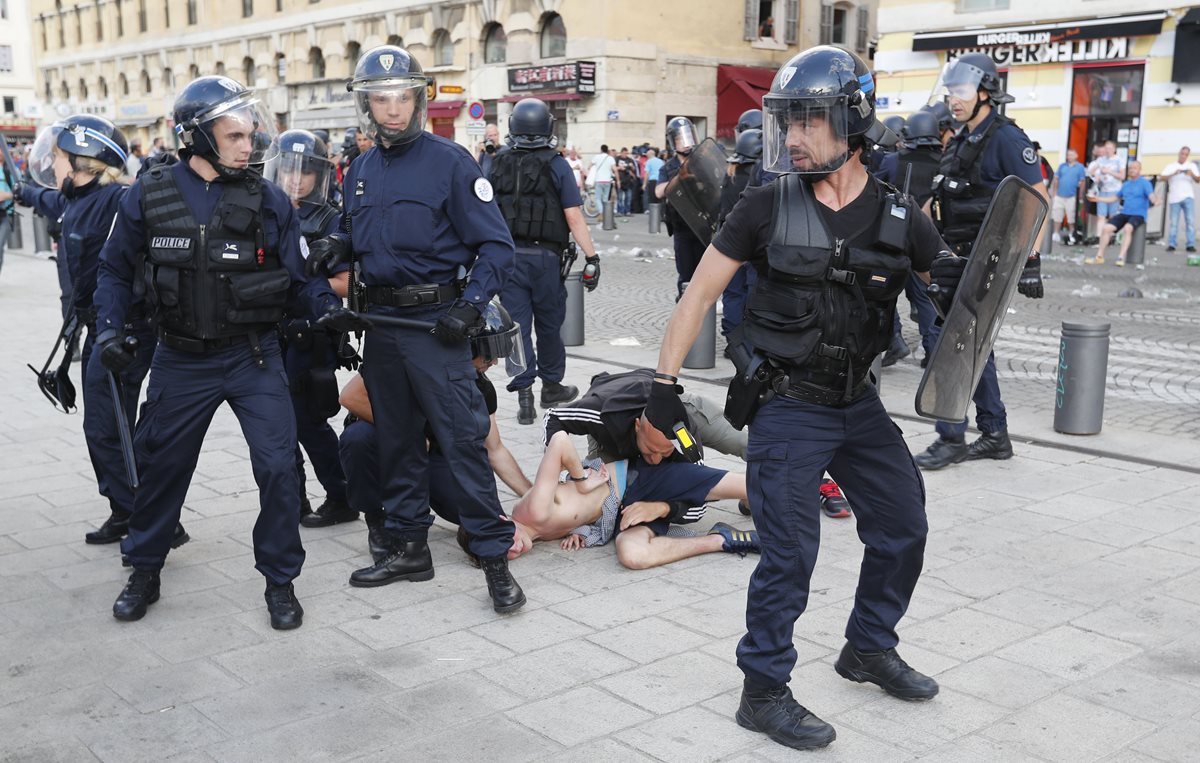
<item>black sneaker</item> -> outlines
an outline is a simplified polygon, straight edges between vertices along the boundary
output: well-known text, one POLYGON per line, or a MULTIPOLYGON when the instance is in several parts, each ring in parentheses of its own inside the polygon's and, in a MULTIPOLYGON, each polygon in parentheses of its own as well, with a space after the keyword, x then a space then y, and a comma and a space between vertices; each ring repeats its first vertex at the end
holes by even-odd
POLYGON ((967 447, 965 460, 977 460, 984 459, 1005 460, 1013 457, 1013 450, 1006 429, 991 433, 984 433, 967 447))
POLYGON ((827 517, 838 519, 851 517, 851 510, 849 502, 843 495, 837 483, 833 479, 823 478, 819 488, 822 510, 827 517))
POLYGON ((85 534, 85 543, 94 545, 115 543, 123 539, 128 532, 129 520, 129 514, 121 512, 112 511, 109 518, 97 529, 85 534))
POLYGON ((533 424, 536 418, 536 412, 534 404, 533 391, 529 388, 518 390, 518 400, 519 404, 518 419, 518 423, 522 425, 528 425, 533 424))
POLYGON ((748 553, 760 553, 760 543, 759 534, 755 531, 740 530, 720 521, 709 530, 708 535, 720 535, 723 539, 722 551, 729 553, 736 553, 743 557, 748 553))
POLYGON ((512 613, 526 604, 526 598, 520 586, 512 576, 509 570, 506 555, 492 558, 480 559, 481 566, 485 574, 488 590, 493 603, 494 611, 501 614, 512 613))
POLYGON ((320 507, 306 516, 302 515, 300 522, 302 526, 310 528, 328 527, 341 523, 356 521, 360 513, 348 505, 345 500, 336 500, 328 497, 320 507))
POLYGON ((134 570, 130 576, 123 590, 113 605, 113 618, 124 621, 134 621, 142 619, 145 615, 149 605, 159 600, 160 596, 160 576, 158 571, 134 570))
POLYGON ((303 609, 295 595, 293 583, 279 585, 268 582, 264 595, 270 615, 271 628, 278 630, 288 630, 297 628, 301 626, 303 617, 303 609))
POLYGON ((470 548, 470 543, 471 537, 464 527, 460 525, 456 533, 456 541, 467 557, 469 564, 477 569, 481 567, 480 559, 470 548))
POLYGON ((918 467, 925 471, 937 470, 949 465, 965 460, 967 452, 965 441, 951 441, 939 437, 936 441, 929 446, 925 451, 915 457, 914 460, 918 467))
POLYGON ((543 381, 540 398, 542 408, 550 408, 574 401, 578 396, 579 392, 576 386, 543 381))
POLYGON ((878 652, 862 652, 855 649, 847 642, 835 664, 835 669, 838 674, 851 681, 874 683, 893 696, 910 701, 928 700, 937 695, 939 688, 935 680, 914 670, 899 656, 894 648, 878 652))
POLYGON ((748 681, 744 686, 739 707, 735 716, 738 725, 753 731, 764 733, 775 742, 796 749, 806 750, 826 747, 837 738, 833 727, 816 716, 797 702, 786 685, 764 689, 752 688, 748 681))
POLYGON ((1175 246, 1167 246, 1165 250, 1168 253, 1177 251, 1175 246))

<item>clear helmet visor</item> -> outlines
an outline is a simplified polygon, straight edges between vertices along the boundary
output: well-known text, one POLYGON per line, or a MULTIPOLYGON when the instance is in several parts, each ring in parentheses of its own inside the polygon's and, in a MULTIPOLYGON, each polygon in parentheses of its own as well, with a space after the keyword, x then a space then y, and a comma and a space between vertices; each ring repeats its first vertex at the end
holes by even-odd
POLYGON ((411 76, 352 84, 351 88, 354 94, 360 132, 375 142, 390 145, 399 145, 412 141, 422 133, 425 127, 427 115, 427 80, 422 76, 411 76))
POLYGON ((196 126, 209 135, 220 163, 228 167, 239 169, 252 165, 263 165, 278 152, 276 120, 264 104, 250 91, 238 98, 223 103, 196 118, 196 126))
MULTIPOLYGON (((27 165, 31 179, 40 186, 51 188, 59 188, 60 182, 55 171, 55 164, 56 158, 60 153, 56 147, 58 137, 64 128, 63 123, 56 123, 41 130, 28 154, 27 165)), ((68 161, 63 154, 61 161, 68 161)))
POLYGON ((928 101, 929 105, 952 97, 959 100, 968 101, 975 97, 986 74, 983 69, 957 59, 945 64, 934 86, 928 101))
POLYGON ((502 332, 475 336, 471 340, 473 356, 487 364, 485 368, 494 365, 500 366, 507 378, 514 378, 522 373, 526 368, 523 342, 519 324, 514 323, 512 327, 502 332))
POLYGON ((849 156, 847 133, 847 98, 843 95, 807 98, 764 96, 763 165, 765 170, 781 174, 826 175, 842 166, 849 156))
POLYGON ((306 148, 304 144, 299 143, 293 146, 284 145, 280 146, 277 155, 267 162, 264 171, 264 177, 275 184, 296 204, 323 206, 327 201, 333 164, 330 160, 303 153, 306 148))
POLYGON ((688 152, 698 144, 699 140, 693 125, 689 122, 673 127, 669 132, 667 137, 672 149, 677 152, 688 152))

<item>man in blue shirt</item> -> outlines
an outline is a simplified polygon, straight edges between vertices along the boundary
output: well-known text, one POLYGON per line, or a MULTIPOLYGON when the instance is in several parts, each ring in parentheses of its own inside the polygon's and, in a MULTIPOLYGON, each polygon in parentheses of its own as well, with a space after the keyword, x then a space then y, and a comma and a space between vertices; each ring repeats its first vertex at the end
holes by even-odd
POLYGON ((1133 231, 1144 224, 1150 206, 1158 204, 1159 200, 1150 182, 1140 175, 1141 163, 1135 160, 1130 162, 1127 168, 1127 179, 1122 185, 1116 197, 1122 202, 1121 212, 1108 220, 1103 228, 1096 257, 1084 261, 1088 264, 1103 264, 1106 249, 1113 235, 1120 229, 1124 233, 1118 258, 1115 263, 1119 268, 1124 266, 1127 252, 1133 238, 1133 231))
POLYGON ((644 180, 643 185, 646 193, 647 205, 657 202, 655 195, 655 190, 661 170, 665 162, 658 155, 658 150, 651 147, 648 151, 648 158, 644 170, 644 180))
POLYGON ((1056 228, 1065 216, 1067 223, 1062 239, 1064 244, 1076 244, 1075 231, 1078 188, 1086 176, 1086 168, 1078 160, 1077 151, 1068 148, 1066 155, 1066 161, 1060 165, 1055 174, 1051 189, 1053 199, 1052 203, 1051 224, 1056 228))

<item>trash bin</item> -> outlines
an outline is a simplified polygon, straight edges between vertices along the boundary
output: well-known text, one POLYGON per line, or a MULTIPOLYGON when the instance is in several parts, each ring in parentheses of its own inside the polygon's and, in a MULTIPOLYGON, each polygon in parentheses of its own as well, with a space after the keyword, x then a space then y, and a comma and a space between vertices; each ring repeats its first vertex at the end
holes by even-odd
POLYGON ((1096 434, 1101 432, 1107 375, 1107 364, 1110 336, 1110 323, 1076 323, 1063 321, 1062 327, 1056 388, 1054 431, 1069 434, 1096 434))
POLYGON ((567 296, 564 322, 560 330, 560 334, 565 346, 572 347, 584 345, 585 339, 584 316, 584 296, 585 292, 582 281, 582 272, 570 273, 564 284, 567 296))

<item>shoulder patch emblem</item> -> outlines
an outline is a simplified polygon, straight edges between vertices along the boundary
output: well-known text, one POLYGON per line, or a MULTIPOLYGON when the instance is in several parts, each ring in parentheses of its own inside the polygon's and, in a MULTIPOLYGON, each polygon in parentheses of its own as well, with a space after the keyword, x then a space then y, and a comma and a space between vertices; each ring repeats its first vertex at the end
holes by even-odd
POLYGON ((1022 157, 1026 164, 1033 165, 1039 163, 1035 149, 1031 146, 1026 146, 1022 152, 1022 157))
POLYGON ((490 182, 485 178, 480 177, 475 180, 473 188, 474 193, 478 199, 484 202, 491 202, 494 197, 494 191, 490 182))

